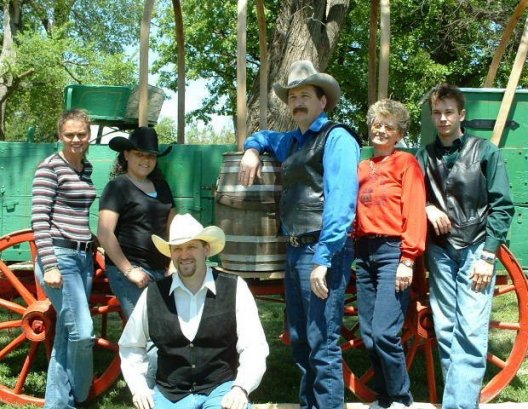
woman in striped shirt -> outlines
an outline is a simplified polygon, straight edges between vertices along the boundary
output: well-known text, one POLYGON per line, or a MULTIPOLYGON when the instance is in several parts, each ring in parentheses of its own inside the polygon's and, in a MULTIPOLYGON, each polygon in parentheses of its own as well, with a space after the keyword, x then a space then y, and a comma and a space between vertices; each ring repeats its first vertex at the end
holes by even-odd
POLYGON ((78 402, 85 401, 88 397, 93 376, 93 361, 92 357, 94 334, 88 299, 91 292, 93 276, 93 240, 89 225, 89 209, 97 194, 91 179, 92 165, 86 158, 90 136, 90 120, 85 111, 74 109, 63 114, 58 122, 58 136, 63 145, 63 150, 48 157, 39 164, 34 177, 32 195, 32 217, 31 222, 37 248, 36 276, 57 312, 54 344, 49 364, 45 397, 45 408, 76 408, 78 402))

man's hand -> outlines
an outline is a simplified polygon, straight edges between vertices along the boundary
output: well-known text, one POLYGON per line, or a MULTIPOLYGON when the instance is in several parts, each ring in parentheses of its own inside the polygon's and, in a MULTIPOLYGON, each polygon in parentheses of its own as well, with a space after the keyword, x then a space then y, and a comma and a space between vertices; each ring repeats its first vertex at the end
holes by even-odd
POLYGON ((404 291, 406 289, 411 285, 413 277, 413 268, 407 266, 402 263, 399 263, 396 274, 396 280, 395 284, 396 292, 404 291))
POLYGON ((316 265, 311 273, 310 279, 312 292, 313 291, 316 296, 322 299, 327 299, 329 291, 327 285, 326 276, 328 269, 326 266, 316 265))
POLYGON ((151 389, 147 392, 137 393, 133 395, 132 400, 135 408, 140 409, 153 409, 154 407, 154 403, 151 389))
POLYGON ((46 285, 52 288, 61 288, 63 283, 63 280, 62 275, 58 267, 54 267, 50 269, 49 269, 44 272, 43 280, 46 285))
POLYGON ((242 388, 236 385, 222 398, 221 404, 223 409, 246 409, 248 404, 248 397, 246 391, 242 388))
POLYGON ((262 165, 260 159, 260 155, 256 149, 250 148, 244 152, 240 163, 239 182, 244 186, 251 186, 254 182, 255 177, 261 178, 261 169, 262 165))
POLYGON ((437 235, 447 234, 451 229, 452 226, 448 216, 442 211, 433 205, 427 205, 426 208, 426 212, 427 218, 432 225, 437 235))
POLYGON ((491 281, 494 269, 494 265, 487 262, 481 259, 480 259, 475 262, 473 271, 470 277, 472 281, 472 288, 475 292, 479 292, 484 291, 491 281))

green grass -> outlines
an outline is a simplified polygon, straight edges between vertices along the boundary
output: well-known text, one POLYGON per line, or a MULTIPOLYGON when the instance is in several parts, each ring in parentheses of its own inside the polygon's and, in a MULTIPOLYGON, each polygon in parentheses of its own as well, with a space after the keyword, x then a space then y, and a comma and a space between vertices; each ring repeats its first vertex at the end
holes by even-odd
MULTIPOLYGON (((279 302, 257 301, 270 348, 270 355, 268 359, 268 369, 258 390, 251 395, 254 403, 277 402, 298 402, 299 372, 294 363, 289 346, 283 344, 279 338, 284 326, 283 310, 285 305, 279 302)), ((88 406, 91 409, 123 409, 132 407, 130 394, 123 380, 120 379, 102 396, 88 406)), ((517 375, 494 402, 528 402, 528 364, 526 359, 517 375)), ((13 387, 17 379, 20 364, 27 352, 27 348, 20 348, 13 354, 9 354, 0 364, 0 384, 13 387)), ((416 401, 428 401, 428 390, 426 382, 426 372, 423 354, 418 353, 410 372, 413 393, 416 401)), ((498 320, 512 322, 518 321, 518 308, 514 294, 510 293, 495 299, 494 304, 493 318, 498 320)), ((515 331, 503 330, 492 330, 490 338, 490 352, 505 360, 514 343, 515 331)), ((45 385, 46 365, 45 354, 41 351, 35 372, 31 373, 30 380, 26 385, 27 390, 37 396, 43 396, 45 385)), ((354 349, 345 353, 345 358, 355 374, 362 374, 370 365, 364 349, 354 349)), ((99 351, 96 355, 96 367, 100 370, 105 368, 113 353, 99 351)), ((0 349, 16 336, 18 330, 0 330, 0 349)), ((112 319, 109 324, 110 338, 116 340, 119 336, 121 324, 118 320, 112 319)), ((345 324, 349 329, 357 322, 357 316, 346 317, 345 324)), ((497 371, 492 365, 488 365, 489 369, 486 376, 486 382, 497 371)), ((360 400, 348 390, 345 399, 350 402, 360 400)), ((441 393, 441 377, 437 371, 437 384, 441 393)), ((7 320, 6 313, 2 314, 0 308, 0 322, 7 320)), ((23 408, 20 406, 4 405, 3 408, 23 408)), ((100 318, 96 318, 96 327, 100 327, 100 318)), ((24 408, 35 408, 32 406, 24 406, 24 408)), ((270 297, 277 301, 278 297, 270 297)))

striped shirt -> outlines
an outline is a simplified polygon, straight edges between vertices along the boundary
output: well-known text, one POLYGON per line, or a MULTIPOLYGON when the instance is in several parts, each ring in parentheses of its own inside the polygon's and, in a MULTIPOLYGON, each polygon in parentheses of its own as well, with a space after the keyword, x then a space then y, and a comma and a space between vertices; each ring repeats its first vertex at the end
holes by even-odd
POLYGON ((53 247, 52 238, 59 238, 78 241, 89 241, 93 239, 89 224, 89 209, 96 196, 96 191, 91 179, 93 168, 90 162, 84 159, 84 166, 82 172, 78 173, 56 152, 38 165, 35 175, 32 190, 32 210, 31 225, 34 232, 38 256, 45 270, 57 266, 58 264, 53 247))

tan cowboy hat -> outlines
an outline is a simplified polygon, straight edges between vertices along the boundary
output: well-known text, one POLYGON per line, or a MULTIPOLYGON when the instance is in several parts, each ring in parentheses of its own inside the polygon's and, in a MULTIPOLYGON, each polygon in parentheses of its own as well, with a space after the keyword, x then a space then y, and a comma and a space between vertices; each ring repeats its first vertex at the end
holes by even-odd
POLYGON ((210 226, 205 228, 189 213, 181 215, 176 215, 172 221, 170 227, 169 240, 167 241, 156 235, 151 236, 154 244, 159 251, 167 257, 171 257, 170 245, 180 245, 193 240, 202 240, 206 242, 210 245, 210 252, 209 256, 213 256, 221 252, 225 245, 225 234, 218 226, 210 226))
POLYGON ((332 110, 337 104, 341 93, 339 84, 331 75, 324 73, 319 73, 314 67, 311 61, 304 60, 300 60, 291 65, 289 72, 287 85, 274 84, 273 88, 276 94, 284 103, 288 103, 288 91, 294 88, 305 85, 315 85, 323 90, 327 100, 326 111, 332 110))

